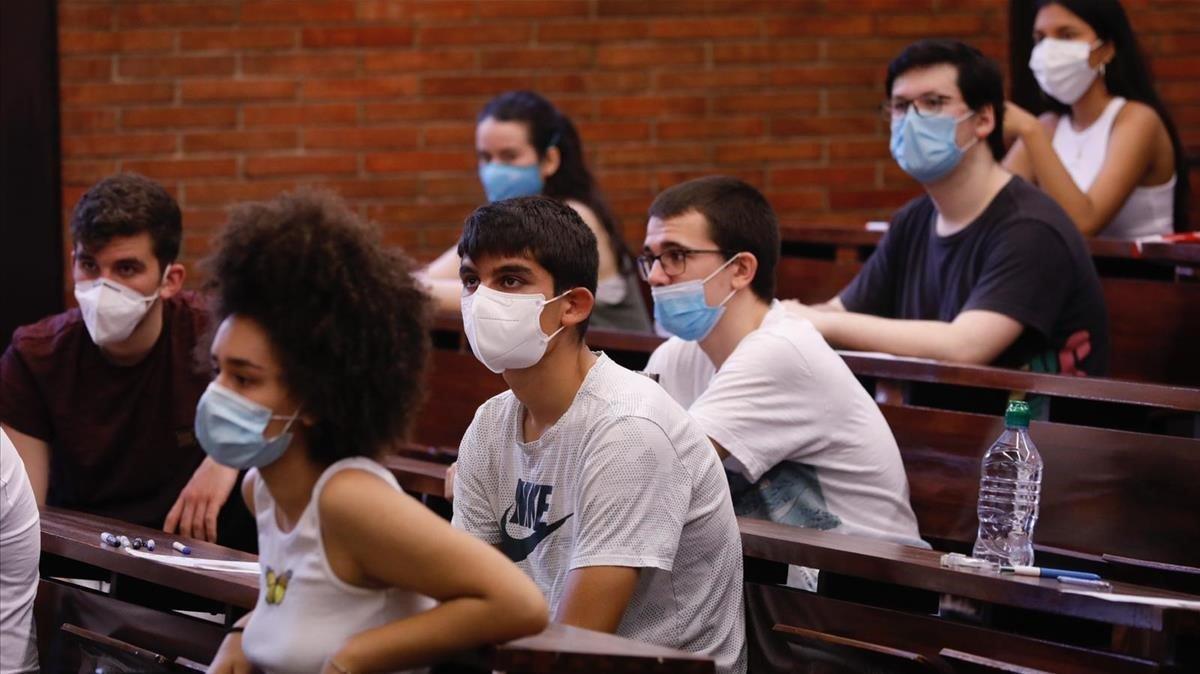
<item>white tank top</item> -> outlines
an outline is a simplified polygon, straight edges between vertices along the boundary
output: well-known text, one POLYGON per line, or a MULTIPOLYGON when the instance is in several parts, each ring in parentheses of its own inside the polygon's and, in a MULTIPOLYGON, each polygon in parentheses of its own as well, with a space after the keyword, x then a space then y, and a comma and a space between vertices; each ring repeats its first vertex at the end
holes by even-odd
MULTIPOLYGON (((1060 116, 1051 144, 1080 190, 1086 192, 1091 188, 1106 158, 1111 131, 1116 117, 1127 100, 1121 97, 1114 97, 1094 123, 1082 131, 1074 131, 1069 115, 1060 116)), ((1177 178, 1173 176, 1167 183, 1151 187, 1136 186, 1114 217, 1098 234, 1099 238, 1130 239, 1153 235, 1164 235, 1173 233, 1174 192, 1177 178)))
POLYGON ((337 652, 350 636, 428 609, 434 605, 433 600, 418 594, 396 589, 379 590, 352 586, 339 579, 329 565, 321 539, 318 505, 321 490, 330 478, 340 470, 357 469, 377 475, 399 491, 399 486, 389 471, 366 457, 354 457, 338 461, 325 470, 314 487, 311 500, 291 532, 282 532, 276 523, 275 503, 264 481, 255 470, 254 495, 259 545, 259 561, 262 568, 259 597, 252 617, 243 634, 243 650, 252 663, 269 674, 318 672, 329 657, 337 652))

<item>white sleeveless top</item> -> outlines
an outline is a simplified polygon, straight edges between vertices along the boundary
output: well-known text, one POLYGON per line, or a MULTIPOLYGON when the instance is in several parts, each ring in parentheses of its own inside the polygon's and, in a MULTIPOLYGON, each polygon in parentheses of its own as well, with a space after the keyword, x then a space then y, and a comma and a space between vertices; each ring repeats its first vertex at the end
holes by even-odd
MULTIPOLYGON (((1060 116, 1052 141, 1052 146, 1080 190, 1086 192, 1091 188, 1106 158, 1111 131, 1116 117, 1127 100, 1121 97, 1114 97, 1097 120, 1082 132, 1073 130, 1069 115, 1060 116)), ((1138 186, 1130 193, 1125 202, 1109 223, 1099 232, 1098 238, 1131 239, 1153 235, 1164 235, 1173 233, 1174 191, 1177 177, 1173 176, 1167 183, 1151 187, 1138 186)))
POLYGON ((399 491, 399 485, 387 469, 366 457, 352 457, 337 462, 325 470, 314 487, 311 500, 293 529, 285 534, 277 525, 274 500, 264 481, 255 470, 254 503, 258 528, 259 560, 262 570, 258 601, 243 636, 243 651, 252 663, 269 674, 318 672, 328 658, 337 652, 348 638, 356 634, 431 608, 434 601, 419 594, 397 589, 379 590, 352 586, 339 579, 328 564, 321 538, 318 505, 321 490, 330 478, 340 470, 357 469, 377 475, 399 491))

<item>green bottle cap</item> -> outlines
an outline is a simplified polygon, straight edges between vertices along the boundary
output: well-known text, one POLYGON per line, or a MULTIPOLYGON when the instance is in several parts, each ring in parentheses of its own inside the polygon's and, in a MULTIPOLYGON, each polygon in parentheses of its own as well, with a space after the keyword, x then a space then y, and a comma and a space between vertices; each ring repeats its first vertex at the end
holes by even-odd
POLYGON ((1031 413, 1027 402, 1019 400, 1009 401, 1005 416, 1005 425, 1009 427, 1029 428, 1031 413))

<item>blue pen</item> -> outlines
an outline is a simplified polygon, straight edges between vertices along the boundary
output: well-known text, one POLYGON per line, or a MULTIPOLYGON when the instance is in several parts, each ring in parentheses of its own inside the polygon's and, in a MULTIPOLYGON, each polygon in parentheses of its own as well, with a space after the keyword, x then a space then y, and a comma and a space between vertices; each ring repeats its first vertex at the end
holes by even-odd
POLYGON ((1027 566, 1014 565, 1016 566, 1001 566, 1001 571, 1017 575, 1050 578, 1072 578, 1084 580, 1101 580, 1100 576, 1094 573, 1051 568, 1047 567, 1027 566))

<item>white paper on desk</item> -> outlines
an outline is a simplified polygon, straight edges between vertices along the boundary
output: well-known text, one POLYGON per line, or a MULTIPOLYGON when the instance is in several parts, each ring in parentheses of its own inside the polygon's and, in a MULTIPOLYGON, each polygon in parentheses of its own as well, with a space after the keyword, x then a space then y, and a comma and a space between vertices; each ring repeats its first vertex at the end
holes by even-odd
POLYGON ((1173 608, 1179 608, 1196 611, 1200 611, 1200 601, 1183 600, 1171 598, 1124 594, 1084 590, 1066 589, 1062 592, 1088 596, 1115 602, 1141 604, 1173 608))
POLYGON ((125 547, 125 551, 135 556, 153 561, 177 566, 223 572, 252 574, 257 575, 261 573, 259 562, 224 560, 179 556, 151 553, 146 551, 125 547))

